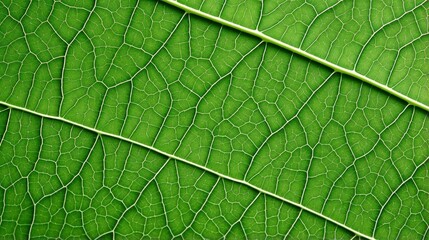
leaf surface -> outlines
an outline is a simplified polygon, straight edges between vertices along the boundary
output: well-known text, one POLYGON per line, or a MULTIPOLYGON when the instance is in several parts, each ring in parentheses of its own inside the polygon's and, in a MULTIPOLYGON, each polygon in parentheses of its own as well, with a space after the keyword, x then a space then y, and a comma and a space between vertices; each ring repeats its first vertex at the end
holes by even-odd
POLYGON ((2 2, 0 10, 0 107, 0 235, 6 238, 174 238, 293 238, 427 238, 429 223, 428 189, 429 129, 427 102, 426 34, 427 14, 425 2, 404 6, 405 16, 395 12, 392 16, 397 22, 383 26, 387 21, 369 18, 372 27, 387 36, 404 41, 392 46, 383 45, 379 53, 375 50, 378 35, 370 36, 353 28, 354 22, 342 25, 335 41, 318 25, 339 20, 351 12, 365 16, 364 7, 352 8, 345 3, 306 3, 300 6, 280 4, 258 8, 246 1, 241 4, 202 5, 186 2, 192 8, 173 2, 166 3, 155 1, 89 2, 2 2), (277 19, 280 12, 292 9, 303 11, 312 5, 320 17, 298 14, 309 19, 295 20, 295 25, 287 24, 295 14, 285 14, 284 20, 277 19), (309 27, 308 33, 292 34, 282 28, 295 28, 301 24, 309 27), (402 38, 405 21, 419 25, 420 32, 412 30, 402 38), (369 40, 368 49, 354 46, 369 40), (385 79, 385 69, 392 69, 391 76, 385 79), (401 44, 408 41, 410 47, 401 50, 401 44), (397 60, 390 59, 391 52, 398 54, 397 60), (408 14, 415 17, 411 20, 404 20, 408 14), (379 67, 379 61, 385 62, 385 68, 379 67), (406 55, 410 48, 415 54, 406 55), (351 34, 357 42, 349 40, 351 34))

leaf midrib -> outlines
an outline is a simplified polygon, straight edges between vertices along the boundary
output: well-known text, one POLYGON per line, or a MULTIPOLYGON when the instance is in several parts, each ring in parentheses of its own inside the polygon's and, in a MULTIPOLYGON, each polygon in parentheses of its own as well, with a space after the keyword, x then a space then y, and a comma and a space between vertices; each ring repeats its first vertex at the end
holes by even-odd
POLYGON ((429 106, 395 90, 360 73, 340 66, 310 53, 269 36, 261 32, 226 20, 220 17, 214 16, 173 0, 161 0, 186 12, 203 18, 232 28, 259 38, 266 42, 267 42, 297 54, 310 60, 316 62, 332 69, 336 72, 342 73, 369 84, 402 100, 410 104, 429 112, 429 106))
POLYGON ((214 170, 177 156, 168 153, 149 145, 118 135, 87 126, 67 119, 59 116, 55 116, 41 113, 22 107, 2 101, 0 101, 0 105, 3 105, 10 109, 13 109, 25 112, 44 118, 59 121, 96 133, 96 134, 111 137, 120 140, 139 146, 157 153, 169 158, 175 159, 182 162, 230 181, 244 185, 264 194, 275 198, 283 202, 290 204, 314 215, 330 222, 355 234, 361 237, 369 239, 374 239, 374 238, 358 231, 323 214, 318 212, 298 203, 263 189, 243 180, 232 177, 221 173, 214 170))

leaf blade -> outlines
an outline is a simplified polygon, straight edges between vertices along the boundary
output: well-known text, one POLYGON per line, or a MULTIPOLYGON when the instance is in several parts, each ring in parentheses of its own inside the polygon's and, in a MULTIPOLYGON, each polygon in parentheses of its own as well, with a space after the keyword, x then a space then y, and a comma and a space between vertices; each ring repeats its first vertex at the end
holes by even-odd
MULTIPOLYGON (((0 94, 1 103, 15 108, 106 136, 96 138, 94 146, 86 147, 98 153, 91 156, 93 166, 106 165, 96 168, 107 175, 97 174, 97 179, 102 179, 96 194, 88 197, 96 204, 83 215, 88 221, 77 226, 82 227, 84 236, 91 238, 114 235, 121 224, 111 220, 128 218, 114 210, 103 212, 106 207, 101 199, 113 199, 116 210, 127 209, 130 203, 120 195, 130 190, 131 178, 111 189, 113 180, 129 173, 128 165, 122 165, 135 157, 134 151, 120 146, 126 142, 178 157, 195 167, 242 182, 275 196, 307 209, 320 217, 311 219, 305 210, 287 216, 291 229, 282 229, 282 234, 305 237, 300 231, 310 231, 306 237, 332 233, 328 219, 367 237, 408 235, 424 236, 426 206, 409 213, 403 211, 398 219, 390 220, 383 208, 393 213, 399 200, 401 207, 418 206, 425 196, 424 183, 427 158, 427 113, 363 83, 243 33, 184 13, 160 2, 143 2, 114 12, 115 6, 94 5, 92 17, 84 16, 88 22, 97 23, 94 16, 106 14, 103 28, 85 27, 62 59, 52 55, 54 60, 68 62, 63 69, 58 64, 50 65, 40 61, 40 72, 52 72, 47 81, 40 81, 40 76, 22 75, 15 67, 2 77, 6 91, 0 94), (111 34, 108 26, 110 13, 114 19, 123 17, 123 13, 131 15, 128 25, 120 26, 129 29, 125 36, 111 34), (411 224, 409 219, 421 222, 417 229, 407 230, 401 225, 411 224), (105 74, 97 73, 99 64, 107 62, 105 74), (98 34, 104 27, 108 29, 104 38, 98 34), (113 37, 112 44, 103 42, 107 37, 113 37), (102 54, 111 48, 110 59, 102 54), (155 41, 145 40, 160 33, 155 41), (383 219, 380 227, 375 219, 383 219), (141 19, 149 23, 142 27, 141 19), (57 75, 59 70, 65 70, 63 75, 57 75), (312 221, 319 227, 312 229, 312 221)), ((254 200, 241 204, 251 206, 235 212, 234 218, 226 221, 211 221, 201 217, 184 221, 180 227, 168 219, 177 219, 177 210, 188 212, 192 205, 170 201, 178 193, 162 190, 165 186, 176 182, 180 193, 187 186, 183 179, 187 171, 181 171, 181 167, 168 165, 168 172, 180 171, 177 176, 166 174, 151 185, 152 190, 147 193, 141 185, 135 185, 131 195, 144 194, 145 198, 160 194, 150 203, 157 203, 155 209, 132 215, 135 221, 143 221, 148 216, 157 217, 162 225, 162 231, 151 228, 156 236, 174 236, 180 233, 194 232, 195 236, 214 236, 225 234, 251 235, 256 233, 242 227, 255 205, 261 210, 261 194, 256 194, 254 200), (197 226, 203 222, 212 226, 209 232, 197 226)), ((44 191, 28 192, 36 199, 47 199, 42 205, 60 201, 64 189, 58 187, 58 183, 67 182, 69 178, 52 172, 53 167, 38 167, 33 175, 53 175, 52 187, 46 186, 44 191)), ((23 146, 19 139, 10 135, 26 135, 25 128, 5 131, 8 141, 1 141, 5 150, 0 155, 4 161, 20 159, 19 152, 15 152, 9 145, 23 146)), ((67 148, 76 149, 66 137, 51 146, 67 155, 67 148)), ((63 165, 56 155, 45 157, 46 152, 41 150, 43 158, 32 154, 32 158, 63 165)), ((85 187, 90 181, 87 174, 79 174, 73 188, 85 187)), ((22 65, 31 54, 21 60, 20 55, 10 63, 5 59, 6 65, 22 65)), ((20 179, 18 186, 25 193, 25 179, 20 179)), ((24 213, 30 216, 38 222, 41 214, 24 213)), ((24 121, 18 121, 15 126, 30 126, 24 121)), ((269 235, 267 228, 255 236, 269 235)), ((236 208, 228 204, 219 211, 236 208)), ((3 196, 10 196, 10 190, 5 190, 3 196)), ((218 214, 215 218, 225 218, 225 214, 218 214)), ((227 195, 229 187, 221 186, 227 195)), ((216 199, 222 194, 218 193, 210 197, 216 199)), ((61 206, 55 205, 56 210, 64 211, 61 206)), ((8 172, 5 164, 0 170, 8 172)), ((26 73, 38 71, 30 68, 26 73)), ((140 234, 150 234, 147 229, 140 234)), ((58 234, 58 228, 51 233, 58 234)), ((9 54, 6 59, 15 57, 9 54)))

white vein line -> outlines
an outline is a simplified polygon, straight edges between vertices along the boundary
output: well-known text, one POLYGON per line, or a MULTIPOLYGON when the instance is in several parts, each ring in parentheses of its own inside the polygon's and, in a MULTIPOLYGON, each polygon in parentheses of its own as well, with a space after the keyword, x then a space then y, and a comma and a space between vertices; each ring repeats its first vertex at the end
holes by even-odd
POLYGON ((173 0, 161 0, 169 4, 185 11, 192 14, 199 16, 212 21, 235 29, 241 31, 259 38, 266 42, 270 43, 285 49, 309 59, 315 62, 319 63, 336 71, 353 77, 367 83, 401 99, 428 112, 429 112, 429 106, 425 104, 407 96, 385 85, 363 75, 353 70, 345 68, 321 58, 307 52, 301 49, 285 43, 279 40, 269 36, 257 30, 251 29, 243 26, 209 14, 193 8, 173 0))
POLYGON ((337 221, 326 216, 321 213, 311 209, 305 206, 275 194, 256 186, 251 184, 248 182, 228 176, 206 167, 195 163, 180 157, 167 153, 152 146, 147 145, 128 138, 103 131, 78 123, 72 121, 61 117, 44 114, 5 102, 0 101, 0 105, 3 105, 9 108, 29 113, 43 118, 55 120, 67 123, 73 126, 79 127, 96 133, 100 135, 111 137, 117 139, 145 148, 169 158, 178 160, 192 166, 223 178, 246 186, 294 206, 304 210, 326 220, 347 230, 359 236, 369 239, 375 239, 372 237, 364 234, 337 221))

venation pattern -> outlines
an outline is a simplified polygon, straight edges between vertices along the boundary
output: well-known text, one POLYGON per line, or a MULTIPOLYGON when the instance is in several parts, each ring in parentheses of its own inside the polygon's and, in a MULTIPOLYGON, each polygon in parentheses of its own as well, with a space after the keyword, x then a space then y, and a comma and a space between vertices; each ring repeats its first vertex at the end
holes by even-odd
MULTIPOLYGON (((367 84, 249 35, 183 12, 167 4, 156 1, 63 1, 4 2, 0 6, 0 236, 7 238, 47 237, 52 238, 173 238, 284 238, 330 238, 340 239, 362 237, 389 238, 427 238, 429 226, 428 186, 429 132, 428 113, 367 84)), ((408 73, 417 74, 416 83, 403 79, 411 96, 425 102, 426 69, 410 66, 408 73), (413 90, 416 84, 423 84, 422 92, 413 90)), ((326 40, 314 40, 325 35, 309 31, 301 46, 304 50, 325 49, 326 40)), ((357 59, 344 48, 337 56, 329 50, 330 57, 355 63, 365 58, 365 50, 357 59)), ((427 36, 420 36, 411 49, 420 49, 427 36)), ((373 20, 373 29, 382 29, 384 23, 373 20)), ((416 9, 425 9, 425 3, 416 3, 416 9)), ((415 65, 428 59, 415 58, 415 65)), ((371 64, 371 69, 380 68, 374 63, 363 61, 371 64)), ((372 70, 362 71, 372 77, 372 70)), ((422 15, 409 10, 417 18, 422 15)))

